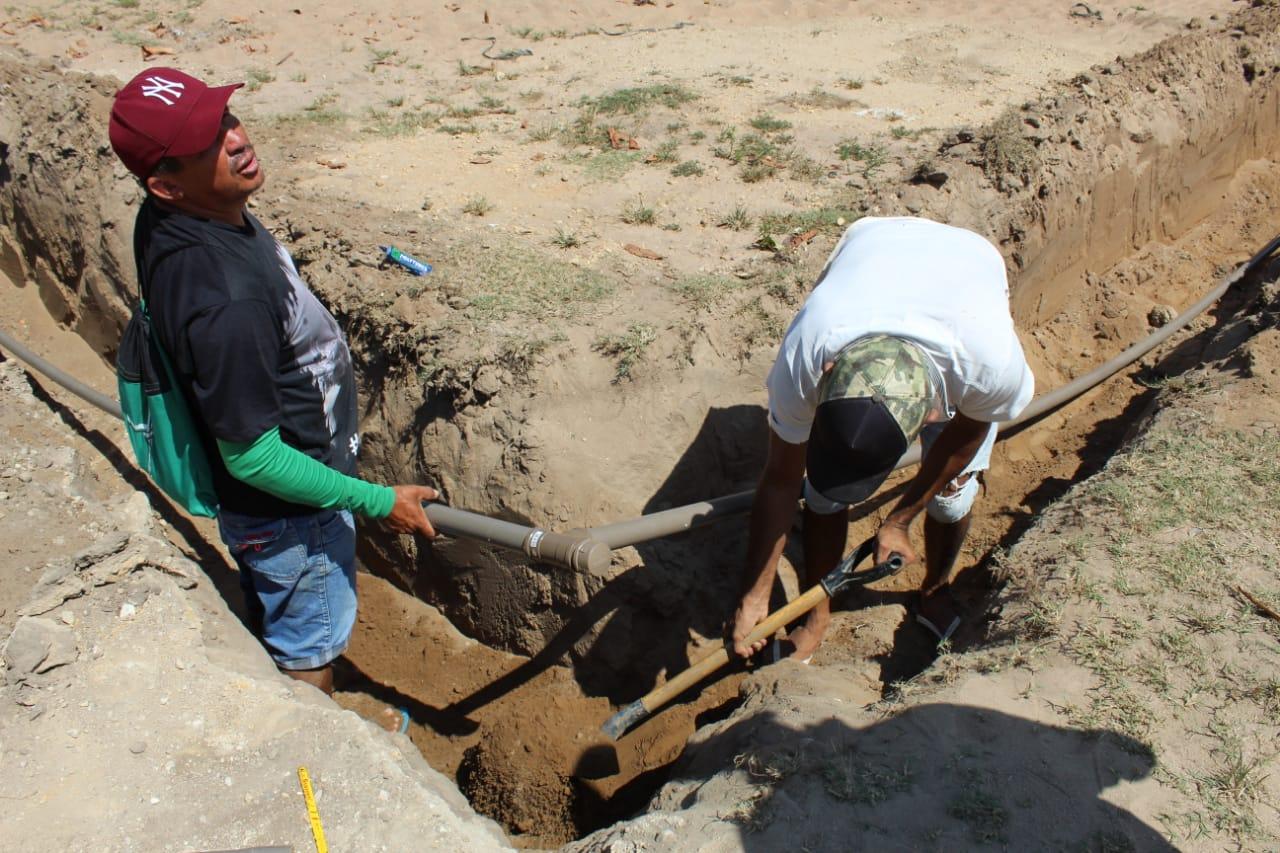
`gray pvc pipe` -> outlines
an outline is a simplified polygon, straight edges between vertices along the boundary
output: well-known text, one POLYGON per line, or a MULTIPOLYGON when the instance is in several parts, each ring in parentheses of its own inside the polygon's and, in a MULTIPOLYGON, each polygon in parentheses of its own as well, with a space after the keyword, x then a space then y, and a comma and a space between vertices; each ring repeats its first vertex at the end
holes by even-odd
MULTIPOLYGON (((610 565, 609 551, 684 531, 749 511, 755 498, 753 489, 594 528, 558 533, 508 522, 438 504, 425 505, 426 514, 438 531, 451 536, 469 538, 523 552, 533 559, 600 574, 610 565)), ((1203 298, 1165 326, 1082 377, 1034 400, 1018 418, 999 425, 1002 431, 1034 419, 1079 396, 1157 347, 1222 296, 1230 287, 1280 248, 1280 236, 1230 274, 1203 298)), ((53 380, 117 418, 123 417, 117 403, 53 366, 1 331, 0 344, 53 380)), ((895 466, 895 470, 919 463, 921 450, 918 444, 909 449, 895 466)))
POLYGON ((535 560, 547 562, 577 570, 599 574, 604 572, 610 564, 610 548, 581 530, 558 533, 505 521, 456 509, 442 504, 425 504, 425 508, 428 518, 437 529, 450 535, 469 538, 520 551, 535 560))
MULTIPOLYGON (((576 570, 601 574, 609 567, 610 549, 581 531, 558 533, 520 525, 452 508, 442 504, 425 504, 424 508, 428 518, 438 531, 447 535, 475 539, 523 552, 532 559, 576 570)), ((39 372, 96 407, 118 419, 124 418, 118 402, 83 383, 38 355, 6 333, 0 331, 0 345, 39 372)))
POLYGON ((42 358, 4 332, 0 331, 0 344, 19 358, 51 379, 95 406, 119 419, 123 419, 122 411, 117 401, 86 385, 42 358))
MULTIPOLYGON (((1278 236, 1248 261, 1226 276, 1205 296, 1169 323, 1092 371, 1032 401, 1019 417, 998 426, 1002 432, 1039 417, 1080 396, 1158 346, 1213 304, 1234 284, 1272 255, 1280 246, 1278 236)), ((720 519, 750 511, 754 497, 754 489, 658 512, 633 519, 587 529, 590 535, 614 549, 689 530, 720 519)), ((894 471, 919 463, 922 450, 917 443, 901 457, 894 471)))

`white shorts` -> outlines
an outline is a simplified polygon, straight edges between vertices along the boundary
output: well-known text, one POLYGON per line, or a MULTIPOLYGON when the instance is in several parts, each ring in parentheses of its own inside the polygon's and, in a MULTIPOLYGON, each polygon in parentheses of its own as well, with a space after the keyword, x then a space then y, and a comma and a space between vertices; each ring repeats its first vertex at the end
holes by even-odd
MULTIPOLYGON (((942 523, 954 523, 964 518, 971 510, 979 489, 978 477, 972 476, 960 487, 956 482, 966 475, 988 470, 998 426, 992 423, 987 435, 971 461, 954 480, 928 503, 926 511, 931 518, 942 523), (954 494, 944 494, 954 488, 954 494)), ((803 495, 807 508, 819 515, 828 515, 847 509, 848 505, 828 499, 811 486, 806 478, 804 485, 803 495)), ((933 444, 946 426, 946 422, 926 425, 921 432, 922 458, 928 454, 933 444)))

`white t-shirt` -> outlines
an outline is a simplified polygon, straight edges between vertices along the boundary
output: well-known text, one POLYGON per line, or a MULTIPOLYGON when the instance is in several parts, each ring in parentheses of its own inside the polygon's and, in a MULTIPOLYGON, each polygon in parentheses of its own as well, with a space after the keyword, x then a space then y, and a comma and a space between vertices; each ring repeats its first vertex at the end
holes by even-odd
POLYGON ((781 439, 792 444, 807 442, 817 403, 817 388, 824 364, 855 339, 875 332, 901 337, 916 343, 931 358, 943 382, 947 418, 959 412, 977 421, 998 422, 1015 418, 1032 399, 1035 383, 1011 319, 1004 262, 998 250, 981 236, 961 228, 912 217, 866 218, 853 223, 837 245, 814 289, 787 330, 768 380, 770 426, 781 439))

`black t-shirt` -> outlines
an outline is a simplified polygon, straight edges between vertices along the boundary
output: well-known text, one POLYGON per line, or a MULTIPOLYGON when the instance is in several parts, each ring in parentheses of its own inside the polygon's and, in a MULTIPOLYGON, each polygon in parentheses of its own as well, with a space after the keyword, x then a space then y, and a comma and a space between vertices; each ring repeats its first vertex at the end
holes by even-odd
POLYGON ((157 337, 165 348, 201 430, 222 509, 247 515, 275 518, 315 512, 315 508, 284 501, 234 479, 224 467, 215 440, 249 443, 277 426, 284 442, 344 474, 355 475, 359 442, 354 377, 349 350, 336 321, 301 280, 287 251, 246 210, 243 228, 168 210, 149 198, 142 205, 136 221, 134 246, 139 279, 157 337))

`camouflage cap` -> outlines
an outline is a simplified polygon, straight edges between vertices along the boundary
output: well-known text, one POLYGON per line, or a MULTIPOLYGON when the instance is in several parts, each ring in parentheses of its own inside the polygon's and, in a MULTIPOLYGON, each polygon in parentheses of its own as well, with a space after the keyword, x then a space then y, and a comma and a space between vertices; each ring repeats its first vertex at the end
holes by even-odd
POLYGON ((859 339, 841 350, 834 359, 833 369, 823 377, 819 387, 819 404, 838 399, 870 398, 880 402, 900 427, 908 444, 915 439, 934 405, 934 392, 930 366, 924 353, 915 345, 903 339, 884 335, 874 335, 859 339))
POLYGON ((878 489, 918 433, 936 402, 931 366, 923 352, 913 343, 884 334, 861 338, 843 349, 835 358, 833 368, 820 380, 818 401, 808 443, 806 465, 809 484, 832 501, 851 505, 866 499, 878 489))

